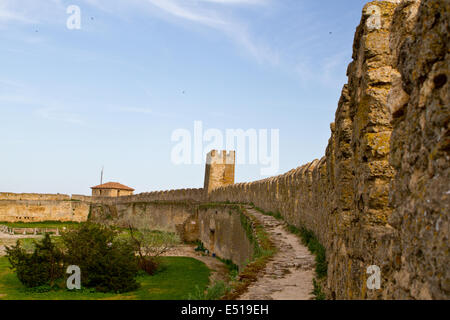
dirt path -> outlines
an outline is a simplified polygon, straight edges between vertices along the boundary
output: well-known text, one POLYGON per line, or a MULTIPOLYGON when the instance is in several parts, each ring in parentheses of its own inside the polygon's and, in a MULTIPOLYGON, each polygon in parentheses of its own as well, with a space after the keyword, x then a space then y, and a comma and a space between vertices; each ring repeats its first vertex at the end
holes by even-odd
POLYGON ((264 226, 266 231, 268 232, 278 250, 256 282, 249 286, 248 291, 239 298, 241 300, 308 300, 312 298, 314 271, 314 257, 305 246, 301 244, 300 239, 295 235, 287 231, 285 222, 277 220, 273 217, 264 215, 253 209, 248 209, 248 212, 255 216, 264 226))

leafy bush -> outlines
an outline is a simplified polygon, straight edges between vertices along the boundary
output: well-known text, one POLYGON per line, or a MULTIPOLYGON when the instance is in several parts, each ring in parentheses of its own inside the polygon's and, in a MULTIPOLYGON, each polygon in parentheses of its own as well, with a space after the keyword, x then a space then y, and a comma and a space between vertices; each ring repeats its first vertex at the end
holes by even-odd
POLYGON ((53 286, 56 280, 62 277, 64 273, 64 253, 52 243, 50 236, 46 234, 42 242, 36 242, 34 252, 32 253, 27 253, 24 249, 20 247, 20 243, 18 240, 15 246, 11 247, 6 247, 7 257, 13 268, 16 272, 19 279, 27 288, 53 286))
POLYGON ((68 263, 79 266, 81 270, 81 275, 82 285, 89 288, 94 288, 100 292, 125 292, 137 289, 139 286, 135 279, 138 271, 138 266, 133 246, 126 241, 120 241, 116 240, 117 233, 112 228, 91 223, 87 223, 77 229, 71 230, 62 236, 65 245, 67 249, 66 258, 68 263))
POLYGON ((64 277, 65 273, 65 266, 74 265, 80 266, 82 285, 87 288, 93 288, 101 292, 124 292, 137 289, 139 286, 135 279, 138 271, 138 261, 135 255, 135 248, 127 241, 120 241, 116 240, 117 233, 111 228, 89 223, 64 233, 62 237, 62 242, 66 248, 65 253, 53 243, 50 237, 47 233, 43 240, 34 244, 34 251, 28 252, 18 241, 14 247, 6 247, 7 257, 21 282, 28 288, 33 288, 38 292, 46 292, 55 287, 65 287, 64 277))
POLYGON ((31 293, 44 293, 52 291, 52 287, 49 285, 43 285, 41 286, 33 287, 26 290, 26 292, 31 293))

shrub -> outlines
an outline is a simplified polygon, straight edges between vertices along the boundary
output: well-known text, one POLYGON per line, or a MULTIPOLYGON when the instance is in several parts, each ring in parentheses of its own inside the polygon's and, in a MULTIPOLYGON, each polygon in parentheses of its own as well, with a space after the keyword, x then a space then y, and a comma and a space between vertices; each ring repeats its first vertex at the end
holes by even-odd
POLYGON ((134 252, 134 248, 126 241, 120 241, 116 240, 117 234, 112 228, 91 223, 87 223, 80 227, 63 234, 62 238, 67 250, 66 258, 68 263, 79 266, 81 270, 81 275, 82 285, 88 288, 94 288, 100 292, 125 292, 137 289, 139 286, 135 279, 138 271, 137 259, 134 252))
POLYGON ((54 245, 48 233, 41 242, 36 242, 34 252, 32 253, 27 253, 24 249, 20 247, 20 243, 18 240, 15 246, 11 247, 6 247, 7 255, 9 261, 16 272, 19 279, 25 286, 29 288, 50 286, 50 287, 54 285, 56 280, 63 277, 64 271, 64 256, 61 250, 54 245))
POLYGON ((123 223, 128 227, 130 244, 138 254, 138 268, 150 275, 154 275, 160 267, 160 257, 164 254, 173 249, 180 241, 179 236, 174 233, 161 231, 155 231, 148 229, 148 226, 152 224, 151 220, 144 216, 134 216, 126 218, 123 223))
POLYGON ((225 284, 226 283, 222 281, 218 281, 213 284, 207 287, 206 291, 202 291, 198 286, 196 286, 196 290, 194 294, 189 294, 188 299, 189 300, 218 300, 230 291, 230 287, 225 284))
POLYGON ((195 249, 196 252, 205 252, 206 250, 206 248, 205 248, 203 243, 201 241, 197 241, 197 247, 195 249))
POLYGON ((143 271, 147 274, 149 275, 153 275, 160 269, 161 263, 159 257, 153 257, 141 256, 143 257, 139 257, 138 264, 138 266, 139 270, 143 271))

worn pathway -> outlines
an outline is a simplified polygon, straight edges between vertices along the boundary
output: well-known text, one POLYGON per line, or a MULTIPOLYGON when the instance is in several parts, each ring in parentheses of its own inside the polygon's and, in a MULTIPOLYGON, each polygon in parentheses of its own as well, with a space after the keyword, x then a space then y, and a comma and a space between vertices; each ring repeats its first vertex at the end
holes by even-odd
POLYGON ((270 216, 264 215, 253 209, 246 209, 261 222, 271 238, 278 251, 268 263, 264 271, 259 275, 258 280, 250 285, 247 292, 241 295, 240 300, 308 300, 312 298, 314 271, 314 257, 300 241, 298 237, 286 230, 287 224, 270 216))

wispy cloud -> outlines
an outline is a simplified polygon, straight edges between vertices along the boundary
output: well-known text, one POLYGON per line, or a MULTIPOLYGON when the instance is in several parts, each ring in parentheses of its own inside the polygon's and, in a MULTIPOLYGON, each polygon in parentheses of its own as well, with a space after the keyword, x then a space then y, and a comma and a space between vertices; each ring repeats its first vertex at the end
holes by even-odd
POLYGON ((341 52, 313 62, 310 58, 305 57, 298 62, 295 68, 296 71, 302 84, 312 83, 310 82, 318 83, 326 87, 336 88, 343 84, 346 80, 345 73, 341 73, 342 66, 347 66, 351 59, 345 52, 341 52))
POLYGON ((86 125, 86 123, 78 112, 73 112, 74 106, 67 106, 66 102, 57 101, 53 97, 49 97, 42 94, 39 89, 24 83, 13 80, 1 78, 0 81, 0 109, 10 109, 23 108, 24 110, 28 110, 40 118, 53 121, 62 122, 78 125, 86 125))
POLYGON ((171 117, 171 118, 180 116, 179 114, 171 113, 165 113, 157 111, 154 111, 153 109, 142 107, 114 107, 109 109, 111 109, 111 111, 120 112, 130 113, 146 115, 151 115, 161 117, 171 117))
POLYGON ((54 107, 44 107, 36 110, 36 113, 43 118, 49 120, 60 122, 64 122, 72 124, 81 125, 85 125, 85 121, 81 119, 80 115, 78 114, 69 112, 62 108, 54 107))
MULTIPOLYGON (((243 53, 258 63, 281 67, 286 70, 296 70, 303 84, 314 81, 323 85, 337 80, 335 69, 342 63, 346 63, 343 57, 337 55, 321 58, 310 56, 306 48, 316 44, 318 36, 316 32, 322 27, 315 22, 317 13, 300 12, 281 17, 277 17, 277 28, 266 28, 263 22, 271 23, 272 12, 281 6, 283 10, 289 9, 276 0, 80 0, 79 4, 83 11, 85 6, 90 6, 102 11, 119 16, 125 16, 124 12, 158 17, 167 21, 188 27, 196 25, 219 33, 230 39, 243 53), (254 16, 247 15, 250 11, 254 16)), ((45 22, 64 22, 67 16, 64 3, 60 0, 0 0, 0 27, 13 24, 37 24, 45 22)), ((32 35, 27 34, 21 36, 21 40, 32 45, 46 40, 37 33, 32 35)))
POLYGON ((0 4, 0 22, 6 23, 11 22, 18 22, 22 23, 31 24, 38 22, 37 21, 25 16, 11 11, 0 4))
POLYGON ((12 87, 23 88, 24 86, 23 84, 13 80, 8 79, 4 79, 0 78, 0 88, 5 87, 12 87))
POLYGON ((63 4, 61 0, 42 0, 38 1, 34 0, 0 0, 0 25, 7 25, 16 23, 35 24, 53 21, 58 16, 57 13, 60 12, 63 18, 65 13, 63 4))
POLYGON ((148 14, 155 14, 173 21, 177 20, 199 25, 218 31, 228 37, 259 63, 270 63, 275 65, 279 63, 278 53, 266 43, 258 41, 251 31, 246 22, 238 18, 236 14, 233 14, 233 7, 242 6, 253 7, 261 9, 261 6, 267 6, 273 2, 273 0, 112 0, 83 0, 88 4, 110 13, 120 7, 129 9, 134 7, 139 9, 139 12, 144 12, 148 14))
POLYGON ((152 114, 155 112, 151 109, 147 108, 126 107, 120 107, 116 109, 117 111, 124 112, 136 113, 145 114, 152 114))
POLYGON ((265 62, 269 62, 273 64, 279 64, 279 59, 277 53, 267 45, 257 43, 243 23, 231 18, 225 16, 221 13, 223 10, 223 5, 239 4, 254 5, 258 5, 267 4, 267 1, 255 0, 218 0, 188 1, 183 2, 172 0, 147 0, 148 2, 169 14, 176 17, 203 25, 221 31, 237 43, 242 46, 254 57, 261 63, 265 62), (217 4, 213 7, 209 6, 207 7, 200 5, 203 3, 217 4))
MULTIPOLYGON (((274 0, 84 0, 85 4, 94 6, 103 11, 110 13, 124 11, 121 9, 137 9, 141 12, 154 13, 156 9, 170 17, 201 25, 218 31, 224 34, 241 47, 260 63, 267 63, 278 64, 279 60, 277 52, 267 44, 256 41, 254 37, 244 22, 231 13, 234 6, 243 6, 260 8, 268 5, 274 0)), ((67 18, 64 5, 61 0, 20 0, 0 0, 0 27, 10 26, 17 23, 28 24, 53 23, 61 23, 67 18)))

